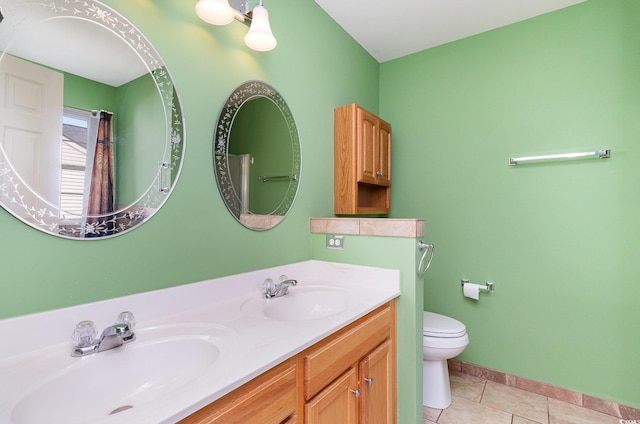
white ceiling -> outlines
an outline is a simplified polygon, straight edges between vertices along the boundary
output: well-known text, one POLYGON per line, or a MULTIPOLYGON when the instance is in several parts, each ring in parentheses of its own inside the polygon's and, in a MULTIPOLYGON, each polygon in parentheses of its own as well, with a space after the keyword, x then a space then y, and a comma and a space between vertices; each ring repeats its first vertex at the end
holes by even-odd
POLYGON ((23 58, 60 70, 108 85, 118 87, 149 72, 144 63, 127 43, 103 27, 88 21, 70 18, 72 19, 55 19, 43 21, 22 36, 14 39, 8 52, 23 58))
POLYGON ((586 0, 391 0, 315 0, 322 8, 378 61, 383 62, 477 34, 586 1, 586 0))
MULTIPOLYGON (((587 0, 353 0, 314 0, 378 61, 383 62, 483 32, 582 2, 587 0)), ((118 86, 148 71, 130 48, 107 31, 86 30, 78 26, 88 25, 79 21, 69 20, 47 21, 13 43, 9 51, 19 56, 111 85, 118 86), (91 46, 100 46, 100 53, 95 56, 88 56, 89 52, 96 51, 91 46), (115 61, 112 57, 127 57, 123 62, 115 61), (61 33, 61 39, 52 36, 61 33), (119 63, 129 63, 125 67, 119 63)), ((25 12, 23 0, 4 0, 3 7, 7 12, 3 24, 5 29, 17 26, 25 12)), ((0 30, 0 50, 8 43, 8 33, 0 30)), ((38 22, 43 16, 37 16, 32 19, 38 22)))
POLYGON ((0 27, 0 50, 19 57, 105 84, 117 87, 149 72, 145 64, 131 46, 104 25, 82 18, 70 17, 58 18, 54 7, 38 8, 23 0, 0 0, 5 20, 0 27))

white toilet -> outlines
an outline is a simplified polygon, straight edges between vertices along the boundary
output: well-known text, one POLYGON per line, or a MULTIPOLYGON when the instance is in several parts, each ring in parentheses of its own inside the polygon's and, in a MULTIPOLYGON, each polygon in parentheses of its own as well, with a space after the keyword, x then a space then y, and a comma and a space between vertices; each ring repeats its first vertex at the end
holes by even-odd
POLYGON ((451 394, 447 360, 461 354, 469 343, 469 338, 464 324, 450 317, 430 312, 424 312, 423 323, 423 405, 437 409, 446 409, 451 403, 451 394))

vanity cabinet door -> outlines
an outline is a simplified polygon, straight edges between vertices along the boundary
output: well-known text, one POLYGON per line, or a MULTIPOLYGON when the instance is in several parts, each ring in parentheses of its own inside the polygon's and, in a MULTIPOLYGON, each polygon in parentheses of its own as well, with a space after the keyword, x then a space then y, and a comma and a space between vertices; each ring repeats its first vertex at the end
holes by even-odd
POLYGON ((238 389, 212 403, 188 417, 178 423, 183 424, 227 424, 231 423, 254 424, 287 424, 296 422, 297 400, 297 384, 296 359, 292 358, 250 381, 238 389))
POLYGON ((394 373, 395 367, 391 342, 392 341, 388 340, 377 348, 359 363, 359 379, 361 395, 360 400, 360 420, 359 424, 391 424, 395 422, 396 411, 395 382, 394 373))
POLYGON ((358 382, 356 368, 352 367, 340 377, 328 386, 311 401, 306 404, 305 409, 305 424, 357 424, 357 409, 359 393, 358 388, 358 382))

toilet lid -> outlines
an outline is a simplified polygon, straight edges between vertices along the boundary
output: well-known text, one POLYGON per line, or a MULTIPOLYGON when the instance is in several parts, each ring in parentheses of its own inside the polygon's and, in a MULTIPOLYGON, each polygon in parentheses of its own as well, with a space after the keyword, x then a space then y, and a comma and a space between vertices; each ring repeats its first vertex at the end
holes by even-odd
POLYGON ((450 338, 461 337, 466 334, 466 328, 464 324, 450 317, 430 312, 424 312, 423 321, 423 335, 431 337, 450 338))

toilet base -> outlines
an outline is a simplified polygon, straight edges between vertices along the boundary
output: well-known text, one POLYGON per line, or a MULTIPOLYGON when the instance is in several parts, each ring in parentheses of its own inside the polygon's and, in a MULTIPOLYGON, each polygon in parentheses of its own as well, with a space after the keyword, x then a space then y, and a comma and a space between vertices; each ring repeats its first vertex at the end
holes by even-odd
POLYGON ((445 360, 425 360, 423 363, 423 405, 435 409, 445 409, 451 405, 451 396, 449 375, 447 361, 445 360))

